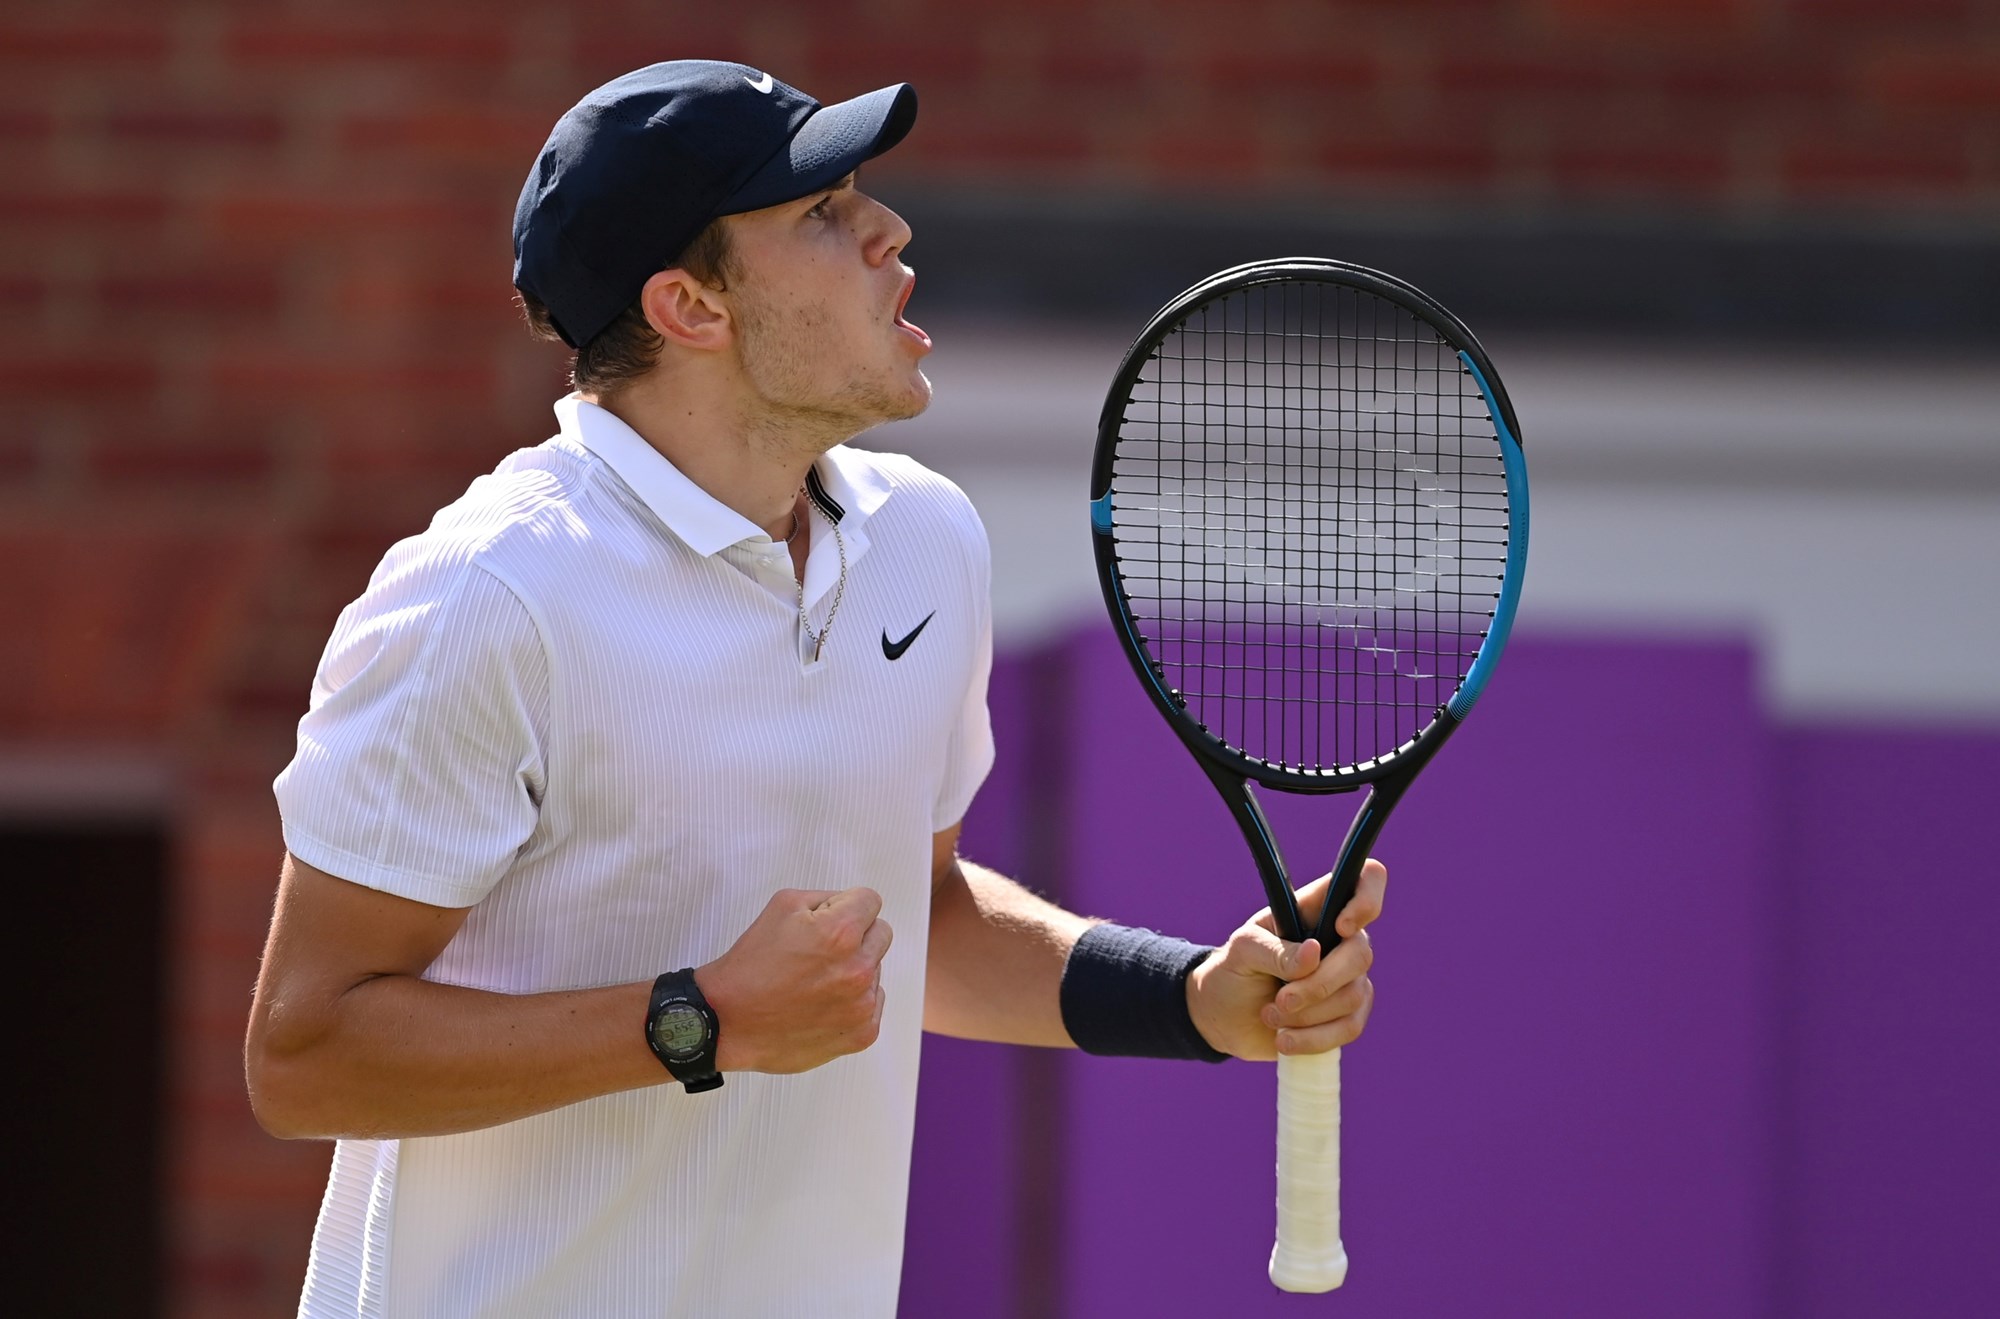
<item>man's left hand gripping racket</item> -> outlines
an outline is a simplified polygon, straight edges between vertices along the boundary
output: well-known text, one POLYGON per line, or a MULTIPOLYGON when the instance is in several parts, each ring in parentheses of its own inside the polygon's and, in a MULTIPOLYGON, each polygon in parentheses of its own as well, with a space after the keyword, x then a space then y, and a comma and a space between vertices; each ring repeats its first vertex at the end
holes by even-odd
MULTIPOLYGON (((1498 376, 1471 331, 1441 306, 1401 280, 1345 263, 1303 257, 1241 267, 1215 275, 1162 308, 1124 357, 1103 410, 1092 473, 1092 525, 1101 585, 1118 634, 1147 693, 1227 802, 1253 854, 1280 935, 1337 944, 1332 921, 1353 896, 1361 867, 1394 804, 1476 702, 1510 633, 1527 554, 1528 492, 1518 426, 1498 376), (1332 865, 1333 882, 1317 921, 1309 929, 1251 783, 1285 791, 1318 794, 1370 789, 1332 865)), ((1286 1291, 1327 1291, 1347 1273, 1338 1210, 1339 1053, 1279 1057, 1278 1222, 1269 1275, 1286 1291)))

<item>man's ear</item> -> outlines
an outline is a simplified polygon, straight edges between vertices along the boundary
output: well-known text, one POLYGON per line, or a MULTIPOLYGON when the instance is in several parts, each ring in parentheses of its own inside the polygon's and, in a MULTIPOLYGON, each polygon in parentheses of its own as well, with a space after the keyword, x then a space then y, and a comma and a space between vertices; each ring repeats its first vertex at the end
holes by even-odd
POLYGON ((642 289, 639 303, 650 327, 667 342, 699 350, 719 349, 728 343, 734 321, 719 292, 683 269, 671 268, 652 275, 642 289))

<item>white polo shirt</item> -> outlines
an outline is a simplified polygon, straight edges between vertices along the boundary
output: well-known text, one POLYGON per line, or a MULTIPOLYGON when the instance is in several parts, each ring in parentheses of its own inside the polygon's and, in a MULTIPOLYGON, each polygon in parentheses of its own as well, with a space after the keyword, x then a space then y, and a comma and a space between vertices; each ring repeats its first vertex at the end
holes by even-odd
POLYGON ((817 510, 805 586, 814 628, 824 625, 840 572, 829 520, 838 520, 849 566, 844 598, 820 659, 803 638, 788 553, 753 524, 701 491, 611 413, 571 396, 557 405, 561 434, 507 460, 385 557, 364 595, 342 613, 322 659, 295 758, 275 783, 289 851, 330 874, 429 904, 473 909, 426 978, 512 994, 637 982, 720 955, 780 888, 877 888, 897 937, 883 964, 887 1011, 874 1046, 799 1076, 736 1075, 699 1097, 666 1083, 464 1135, 338 1144, 299 1313, 319 1319, 621 1319, 625 1316, 890 1316, 895 1312, 915 1096, 929 907, 931 834, 958 821, 993 759, 985 699, 990 660, 989 563, 984 531, 960 490, 908 458, 838 447, 817 461, 808 486, 817 510))

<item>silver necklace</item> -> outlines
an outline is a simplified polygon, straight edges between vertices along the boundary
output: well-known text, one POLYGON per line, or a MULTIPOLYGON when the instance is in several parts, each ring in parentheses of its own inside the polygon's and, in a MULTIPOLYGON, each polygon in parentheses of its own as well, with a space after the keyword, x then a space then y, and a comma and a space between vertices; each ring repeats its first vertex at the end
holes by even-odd
MULTIPOLYGON (((800 626, 813 642, 813 662, 818 661, 843 598, 848 569, 843 537, 837 522, 830 521, 839 557, 839 571, 834 594, 824 626, 816 632, 811 626, 806 612, 803 575, 799 576, 797 596, 800 626)), ((793 535, 799 529, 795 524, 793 535)))

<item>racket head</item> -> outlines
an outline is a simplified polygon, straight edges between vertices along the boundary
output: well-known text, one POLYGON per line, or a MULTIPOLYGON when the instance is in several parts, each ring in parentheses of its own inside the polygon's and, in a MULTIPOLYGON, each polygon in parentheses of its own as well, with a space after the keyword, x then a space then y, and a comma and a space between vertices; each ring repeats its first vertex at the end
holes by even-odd
POLYGON ((1527 485, 1518 424, 1500 377, 1470 329, 1410 283, 1361 266, 1320 258, 1286 258, 1227 269, 1175 297, 1154 316, 1122 359, 1101 414, 1091 482, 1093 536, 1102 590, 1118 636, 1152 701, 1191 750, 1256 782, 1294 792, 1342 792, 1421 765, 1476 702, 1510 631, 1527 553, 1527 485))

